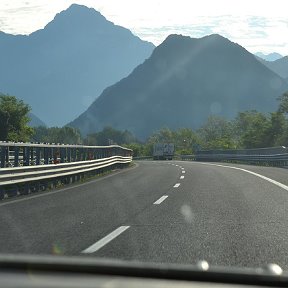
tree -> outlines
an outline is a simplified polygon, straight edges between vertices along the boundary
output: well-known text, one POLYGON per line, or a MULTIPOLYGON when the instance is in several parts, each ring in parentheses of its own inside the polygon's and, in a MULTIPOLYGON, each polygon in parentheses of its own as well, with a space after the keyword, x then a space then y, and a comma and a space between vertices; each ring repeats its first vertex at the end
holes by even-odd
POLYGON ((49 128, 41 126, 35 128, 35 133, 33 137, 33 141, 38 142, 51 143, 72 144, 81 144, 81 136, 79 130, 75 128, 66 126, 61 128, 57 127, 53 127, 49 128))
POLYGON ((81 135, 79 130, 73 127, 64 126, 66 127, 62 127, 59 131, 58 138, 58 143, 69 144, 81 144, 81 135))
POLYGON ((153 150, 153 145, 156 143, 173 143, 175 146, 175 150, 176 154, 191 154, 195 152, 194 149, 195 146, 199 146, 200 140, 196 133, 191 129, 187 128, 181 128, 177 130, 173 131, 168 128, 163 128, 151 135, 148 140, 148 144, 150 144, 150 156, 153 150))
POLYGON ((237 143, 234 132, 234 127, 233 123, 229 121, 222 117, 214 115, 209 117, 204 125, 198 130, 198 134, 202 141, 203 148, 208 149, 232 149, 237 147, 237 143))
POLYGON ((123 146, 132 150, 133 150, 133 156, 136 157, 142 156, 146 156, 145 153, 145 146, 144 144, 136 143, 131 143, 129 144, 124 144, 123 146))
POLYGON ((137 140, 134 135, 130 132, 126 130, 124 131, 117 130, 111 127, 105 127, 102 131, 95 133, 87 135, 86 139, 84 141, 85 144, 90 145, 98 145, 102 146, 115 144, 120 145, 124 144, 137 143, 137 140))
POLYGON ((30 112, 31 108, 21 100, 19 100, 14 96, 0 94, 0 140, 5 141, 20 141, 24 142, 28 141, 33 134, 33 128, 29 127, 28 124, 30 120, 27 114, 30 112))
POLYGON ((166 127, 165 127, 154 133, 148 138, 148 143, 153 143, 151 144, 160 143, 174 143, 175 141, 175 132, 166 127))
POLYGON ((268 129, 267 130, 267 145, 271 147, 275 146, 279 146, 286 145, 287 143, 287 122, 283 113, 282 113, 278 111, 270 114, 270 125, 268 129))
POLYGON ((174 132, 176 137, 175 142, 174 142, 176 146, 176 153, 179 154, 186 155, 195 153, 195 147, 199 145, 201 141, 200 140, 198 136, 192 129, 186 128, 180 128, 180 129, 174 132))
POLYGON ((269 135, 271 131, 271 122, 268 116, 262 113, 255 110, 251 110, 253 111, 240 112, 236 118, 235 123, 236 130, 239 137, 239 142, 241 147, 249 149, 250 148, 260 148, 269 147, 271 144, 271 139, 269 135))
POLYGON ((278 111, 282 113, 288 113, 288 91, 286 92, 277 99, 280 102, 279 105, 278 111))

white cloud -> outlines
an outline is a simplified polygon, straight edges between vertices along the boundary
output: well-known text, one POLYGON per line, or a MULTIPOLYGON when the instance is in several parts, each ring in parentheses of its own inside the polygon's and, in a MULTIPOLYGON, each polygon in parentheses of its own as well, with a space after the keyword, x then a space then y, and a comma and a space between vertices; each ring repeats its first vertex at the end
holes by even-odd
POLYGON ((1 0, 0 7, 0 30, 15 34, 28 34, 45 26, 59 12, 67 8, 73 3, 82 4, 100 11, 105 17, 116 24, 126 27, 142 38, 157 44, 161 43, 169 34, 175 33, 198 37, 213 33, 218 33, 244 46, 252 52, 261 51, 266 53, 274 51, 288 55, 288 44, 286 40, 288 33, 288 21, 285 7, 288 0, 275 0, 271 1, 249 0, 236 1, 228 0, 150 0, 141 1, 129 0, 15 0, 1 0))

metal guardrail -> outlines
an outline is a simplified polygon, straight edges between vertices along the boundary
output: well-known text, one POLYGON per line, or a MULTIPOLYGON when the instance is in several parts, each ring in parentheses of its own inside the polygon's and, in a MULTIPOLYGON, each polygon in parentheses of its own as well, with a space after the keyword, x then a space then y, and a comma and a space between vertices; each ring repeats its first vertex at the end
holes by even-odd
MULTIPOLYGON (((175 154, 173 157, 174 160, 195 160, 195 155, 185 155, 175 154)), ((133 157, 133 160, 153 160, 153 156, 139 156, 137 157, 133 157)), ((168 160, 156 160, 159 161, 170 161, 168 160)))
POLYGON ((48 179, 63 177, 69 177, 73 175, 107 167, 112 165, 119 164, 126 164, 132 161, 131 157, 114 156, 112 157, 97 160, 85 161, 70 163, 66 163, 51 167, 53 165, 33 166, 26 167, 8 168, 2 168, 0 176, 0 186, 4 186, 41 180, 48 179))
POLYGON ((133 150, 116 145, 106 146, 95 146, 73 145, 38 143, 24 143, 4 142, 0 142, 0 168, 11 167, 42 165, 54 164, 72 162, 100 159, 113 156, 132 156, 133 150))
POLYGON ((288 150, 284 145, 279 147, 274 147, 254 149, 228 150, 214 150, 198 151, 193 158, 197 161, 222 162, 222 161, 229 162, 235 162, 251 164, 273 166, 288 166, 288 150))
POLYGON ((81 179, 86 175, 91 176, 116 168, 120 168, 129 165, 132 161, 132 150, 115 145, 111 146, 92 146, 43 144, 29 143, 12 143, 0 142, 1 165, 5 167, 0 168, 0 199, 45 190, 48 188, 53 188, 60 184, 67 184, 72 183, 81 179), (20 165, 22 156, 24 166, 20 165), (44 155, 44 163, 40 161, 44 155))
POLYGON ((138 157, 133 157, 133 160, 153 160, 153 156, 136 156, 138 157))

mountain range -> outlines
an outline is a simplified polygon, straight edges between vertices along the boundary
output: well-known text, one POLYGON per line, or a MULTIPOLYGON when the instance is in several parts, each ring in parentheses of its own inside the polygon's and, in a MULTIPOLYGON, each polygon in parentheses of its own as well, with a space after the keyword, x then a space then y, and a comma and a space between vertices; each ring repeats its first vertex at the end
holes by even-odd
POLYGON ((38 117, 32 113, 29 113, 28 118, 29 116, 30 120, 28 124, 31 127, 37 127, 42 126, 46 127, 46 124, 38 117))
POLYGON ((265 54, 261 52, 256 52, 255 54, 256 56, 261 58, 267 61, 274 61, 279 59, 283 57, 281 54, 275 52, 267 54, 265 54))
POLYGON ((32 107, 32 111, 36 114, 49 126, 62 126, 84 112, 95 99, 104 89, 129 75, 134 68, 150 56, 154 48, 153 44, 142 40, 131 33, 128 29, 115 25, 94 9, 74 4, 66 10, 56 15, 54 19, 43 28, 29 35, 12 35, 0 32, 0 89, 3 93, 13 95, 21 99, 32 107))
POLYGON ((288 84, 288 56, 284 56, 286 57, 283 57, 274 61, 267 61, 261 58, 257 58, 257 59, 271 70, 273 71, 286 80, 288 84))
POLYGON ((288 85, 285 80, 257 60, 255 56, 239 45, 219 35, 211 35, 199 39, 178 35, 170 35, 162 44, 155 48, 150 58, 140 65, 127 77, 106 89, 102 93, 85 112, 68 125, 77 127, 85 134, 101 130, 104 126, 111 126, 118 129, 127 129, 135 134, 138 138, 143 139, 159 128, 166 127, 173 129, 184 127, 199 128, 206 120, 209 115, 215 114, 230 118, 235 117, 238 112, 253 109, 263 112, 270 112, 275 110, 278 104, 276 98, 288 89, 288 85))
POLYGON ((209 115, 216 114, 232 119, 240 111, 256 109, 262 112, 270 112, 275 110, 278 104, 276 98, 288 89, 288 56, 277 59, 282 55, 275 53, 267 55, 257 53, 256 57, 241 46, 219 35, 212 35, 197 39, 179 35, 171 35, 158 47, 135 36, 125 28, 115 25, 93 9, 74 4, 66 10, 56 15, 54 19, 43 28, 29 35, 11 35, 0 32, 0 90, 7 94, 15 95, 31 106, 32 110, 30 125, 61 126, 74 119, 69 125, 79 128, 83 134, 96 132, 107 126, 112 126, 117 129, 128 129, 140 139, 144 139, 153 132, 165 126, 174 129, 182 127, 200 128, 209 115))

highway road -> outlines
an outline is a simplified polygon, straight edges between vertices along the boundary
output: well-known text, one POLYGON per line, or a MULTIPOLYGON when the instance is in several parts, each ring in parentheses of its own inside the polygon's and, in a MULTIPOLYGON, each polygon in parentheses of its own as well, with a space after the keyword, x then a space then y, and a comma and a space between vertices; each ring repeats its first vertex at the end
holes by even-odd
POLYGON ((135 166, 83 184, 79 184, 54 191, 31 195, 0 202, 0 253, 79 255, 83 256, 155 262, 191 263, 204 259, 213 265, 256 267, 269 263, 276 263, 288 270, 288 170, 283 168, 262 167, 243 165, 216 163, 205 163, 174 161, 138 161, 135 166))

